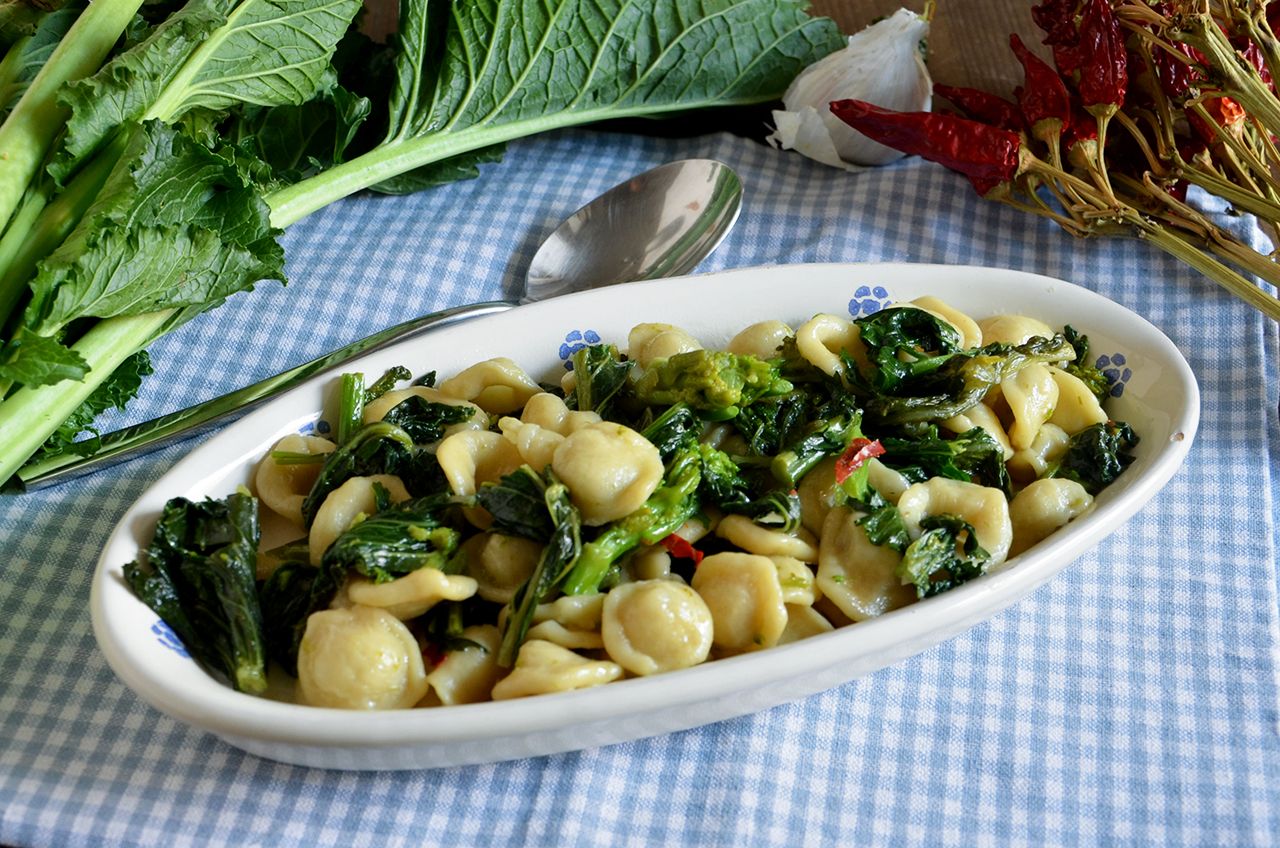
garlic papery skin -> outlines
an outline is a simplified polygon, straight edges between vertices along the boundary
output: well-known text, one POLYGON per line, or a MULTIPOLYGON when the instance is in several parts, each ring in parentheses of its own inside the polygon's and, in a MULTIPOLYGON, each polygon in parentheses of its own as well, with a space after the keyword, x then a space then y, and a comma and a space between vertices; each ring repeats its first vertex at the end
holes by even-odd
POLYGON ((902 157, 902 153, 875 142, 840 121, 829 111, 829 102, 852 98, 897 111, 929 111, 931 104, 932 81, 924 62, 920 45, 928 37, 929 20, 905 8, 849 37, 847 46, 809 66, 795 78, 782 98, 785 109, 773 111, 776 130, 767 140, 781 149, 791 149, 829 166, 857 170, 856 166, 882 165, 902 157))

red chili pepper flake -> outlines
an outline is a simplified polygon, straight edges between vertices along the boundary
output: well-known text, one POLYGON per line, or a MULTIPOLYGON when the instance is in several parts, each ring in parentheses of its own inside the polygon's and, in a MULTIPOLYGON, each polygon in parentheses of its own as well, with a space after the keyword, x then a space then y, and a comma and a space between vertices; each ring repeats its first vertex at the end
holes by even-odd
POLYGON ((1123 32, 1118 19, 1114 14, 1109 0, 1086 0, 1081 16, 1079 27, 1083 62, 1079 69, 1078 89, 1085 108, 1095 115, 1111 114, 1123 103, 1128 84, 1128 59, 1125 48, 1123 32))
POLYGON ((673 533, 662 539, 661 543, 671 555, 678 558, 691 559, 695 566, 699 565, 705 554, 696 548, 687 540, 673 533))
POLYGON ((422 645, 422 654, 425 666, 430 669, 437 667, 446 658, 446 653, 439 644, 432 642, 424 642, 422 645))
POLYGON ((1015 90, 1023 116, 1037 138, 1047 142, 1058 136, 1071 120, 1071 97, 1062 78, 1056 70, 1030 51, 1016 34, 1011 34, 1009 44, 1024 69, 1024 85, 1015 90))
POLYGON ((908 154, 917 155, 963 174, 984 194, 983 185, 989 190, 1016 177, 1020 165, 1021 138, 1019 133, 953 115, 925 112, 897 112, 857 100, 841 100, 830 103, 830 111, 847 124, 875 141, 908 154))
POLYGON ((841 484, 870 459, 885 454, 885 449, 879 440, 871 440, 864 438, 855 438, 837 460, 834 474, 836 483, 841 484))

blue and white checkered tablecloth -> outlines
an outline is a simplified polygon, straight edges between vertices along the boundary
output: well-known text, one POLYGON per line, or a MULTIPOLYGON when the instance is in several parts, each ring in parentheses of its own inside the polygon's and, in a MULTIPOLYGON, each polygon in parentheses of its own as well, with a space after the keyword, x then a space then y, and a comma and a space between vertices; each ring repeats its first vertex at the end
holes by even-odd
POLYGON ((115 678, 96 649, 87 613, 90 576, 99 549, 123 510, 191 444, 180 445, 72 484, 0 503, 0 843, 22 846, 206 845, 345 846, 423 845, 974 846, 994 844, 1273 845, 1280 843, 1280 638, 1277 599, 1280 343, 1277 328, 1171 259, 1133 240, 1076 242, 1051 225, 976 198, 962 179, 918 159, 850 176, 724 133, 679 141, 574 130, 520 142, 480 179, 405 198, 356 197, 327 208, 289 230, 290 286, 263 285, 154 345, 157 376, 125 418, 141 419, 229 390, 415 314, 512 292, 540 240, 583 201, 634 172, 683 157, 719 157, 739 170, 748 193, 739 225, 701 271, 779 262, 881 260, 984 264, 1042 273, 1088 285, 1151 319, 1182 349, 1201 383, 1204 420, 1187 464, 1145 511, 1035 594, 984 624, 909 661, 805 701, 683 733, 607 748, 495 765, 404 773, 340 773, 286 766, 251 756, 148 708, 115 678))

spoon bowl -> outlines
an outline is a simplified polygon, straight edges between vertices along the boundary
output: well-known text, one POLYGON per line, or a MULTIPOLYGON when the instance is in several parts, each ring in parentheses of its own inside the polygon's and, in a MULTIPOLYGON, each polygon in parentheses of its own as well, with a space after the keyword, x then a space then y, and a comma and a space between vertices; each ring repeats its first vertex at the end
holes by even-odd
POLYGON ((522 302, 536 301, 573 291, 581 291, 619 283, 678 276, 689 272, 716 248, 734 225, 741 210, 742 185, 736 173, 722 162, 706 159, 691 159, 665 164, 626 180, 574 212, 544 242, 530 263, 522 302))

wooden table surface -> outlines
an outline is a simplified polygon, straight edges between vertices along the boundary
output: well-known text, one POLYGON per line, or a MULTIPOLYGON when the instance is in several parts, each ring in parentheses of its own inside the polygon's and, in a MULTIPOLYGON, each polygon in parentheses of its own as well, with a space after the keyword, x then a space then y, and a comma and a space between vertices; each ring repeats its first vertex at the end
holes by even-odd
MULTIPOLYGON (((934 80, 953 85, 971 86, 1008 95, 1021 78, 1021 71, 1008 46, 1009 33, 1017 32, 1029 47, 1048 58, 1048 51, 1040 47, 1041 33, 1031 20, 1030 10, 1033 0, 937 0, 928 46, 928 64, 934 80)), ((889 14, 904 6, 919 11, 925 6, 921 0, 812 0, 812 13, 830 16, 848 33, 856 32, 877 18, 889 14)))

